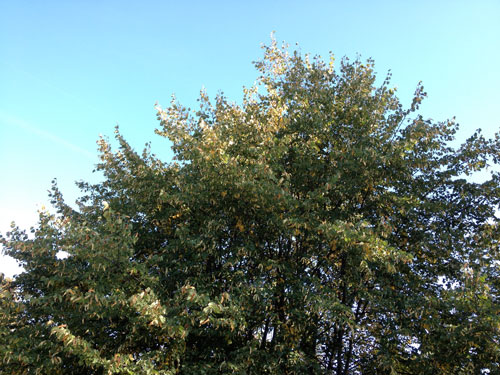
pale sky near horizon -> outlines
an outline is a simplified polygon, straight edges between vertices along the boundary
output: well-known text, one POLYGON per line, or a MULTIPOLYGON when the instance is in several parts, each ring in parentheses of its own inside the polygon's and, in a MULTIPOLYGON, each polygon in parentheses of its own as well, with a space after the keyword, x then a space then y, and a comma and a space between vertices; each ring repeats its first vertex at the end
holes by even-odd
MULTIPOLYGON (((343 56, 373 58, 381 79, 390 68, 400 96, 407 105, 418 82, 422 80, 428 95, 421 109, 423 115, 440 121, 455 116, 462 127, 457 137, 461 142, 478 127, 489 136, 500 129, 499 109, 500 105, 500 0, 452 1, 308 1, 193 1, 189 2, 159 1, 11 1, 0 1, 0 160, 2 164, 0 191, 0 232, 5 233, 13 219, 24 229, 36 224, 37 210, 47 202, 47 191, 55 177, 69 204, 80 195, 74 184, 76 180, 99 181, 99 176, 91 173, 97 160, 96 141, 101 133, 112 138, 116 123, 135 149, 142 149, 145 142, 152 141, 152 151, 168 160, 171 156, 168 142, 153 133, 157 123, 154 107, 155 101, 166 107, 173 92, 182 104, 193 108, 202 86, 212 97, 221 89, 231 100, 240 101, 243 86, 251 86, 258 75, 251 62, 262 58, 261 43, 269 43, 271 30, 279 42, 286 41, 293 49, 297 42, 301 51, 326 56, 330 50, 339 58, 343 56)), ((19 271, 10 260, 0 256, 0 271, 10 276, 19 271)))

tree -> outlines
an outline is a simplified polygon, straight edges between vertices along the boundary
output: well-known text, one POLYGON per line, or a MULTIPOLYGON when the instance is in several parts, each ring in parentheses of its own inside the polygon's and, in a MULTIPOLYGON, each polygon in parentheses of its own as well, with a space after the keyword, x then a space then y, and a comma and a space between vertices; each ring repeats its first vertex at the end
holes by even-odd
POLYGON ((343 59, 335 70, 333 55, 328 62, 279 47, 273 40, 256 66, 260 74, 258 85, 245 90, 242 105, 229 102, 222 94, 213 101, 202 91, 197 112, 183 107, 174 99, 167 109, 158 108, 159 135, 170 139, 176 157, 170 164, 161 161, 147 149, 138 155, 116 129, 117 153, 104 138, 99 143, 104 182, 94 185, 79 183, 83 195, 75 209, 66 204, 55 183, 51 195, 56 213, 42 212, 32 238, 16 227, 2 239, 5 253, 17 259, 26 270, 13 280, 2 279, 0 323, 0 357, 4 374, 460 374, 496 373, 500 370, 499 243, 498 208, 500 197, 499 173, 482 183, 473 183, 464 177, 500 161, 500 138, 486 140, 478 131, 457 149, 450 146, 458 126, 452 121, 431 122, 416 113, 425 93, 419 84, 410 107, 405 110, 390 85, 390 75, 376 87, 372 61, 343 59))

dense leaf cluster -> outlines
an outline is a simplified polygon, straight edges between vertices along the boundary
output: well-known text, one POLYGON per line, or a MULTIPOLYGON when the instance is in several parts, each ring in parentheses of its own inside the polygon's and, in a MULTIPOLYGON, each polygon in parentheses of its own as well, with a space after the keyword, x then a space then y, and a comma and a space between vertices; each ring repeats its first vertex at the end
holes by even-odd
POLYGON ((3 240, 4 252, 18 260, 26 270, 13 280, 1 278, 0 303, 0 373, 11 374, 461 374, 496 373, 500 372, 499 231, 497 213, 500 197, 500 176, 494 172, 484 183, 473 183, 463 177, 500 161, 500 139, 485 140, 478 131, 459 148, 449 147, 457 127, 452 120, 436 123, 415 114, 425 93, 419 84, 410 108, 404 109, 387 79, 376 87, 372 61, 342 60, 337 70, 328 62, 288 51, 272 43, 256 66, 260 74, 257 86, 246 90, 241 106, 227 101, 221 94, 212 102, 202 91, 199 111, 188 110, 174 100, 167 109, 158 108, 159 134, 171 140, 176 160, 164 164, 146 149, 142 155, 135 152, 117 131, 118 151, 113 151, 106 140, 99 141, 104 181, 96 185, 80 183, 83 195, 76 210, 65 204, 55 184, 51 196, 57 214, 43 212, 32 237, 15 227, 3 240))

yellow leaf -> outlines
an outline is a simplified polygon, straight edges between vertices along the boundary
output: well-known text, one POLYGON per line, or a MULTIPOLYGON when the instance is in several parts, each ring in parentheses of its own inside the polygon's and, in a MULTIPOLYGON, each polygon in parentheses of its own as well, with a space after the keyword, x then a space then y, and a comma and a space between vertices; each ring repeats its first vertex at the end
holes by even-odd
POLYGON ((245 228, 244 227, 240 219, 239 218, 236 224, 237 229, 238 228, 240 232, 243 232, 245 228))

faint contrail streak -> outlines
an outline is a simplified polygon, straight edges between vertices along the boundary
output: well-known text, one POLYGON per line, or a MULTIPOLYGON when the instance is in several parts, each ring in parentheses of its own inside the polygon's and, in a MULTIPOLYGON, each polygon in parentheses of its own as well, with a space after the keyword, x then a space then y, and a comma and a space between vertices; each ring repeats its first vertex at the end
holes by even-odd
POLYGON ((92 160, 95 160, 95 155, 87 150, 80 147, 62 138, 47 131, 41 129, 18 117, 10 115, 1 109, 0 110, 0 122, 9 126, 21 128, 64 147, 72 151, 80 154, 92 160))

